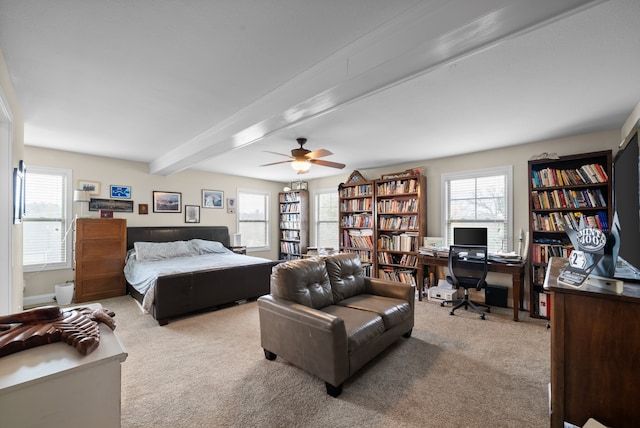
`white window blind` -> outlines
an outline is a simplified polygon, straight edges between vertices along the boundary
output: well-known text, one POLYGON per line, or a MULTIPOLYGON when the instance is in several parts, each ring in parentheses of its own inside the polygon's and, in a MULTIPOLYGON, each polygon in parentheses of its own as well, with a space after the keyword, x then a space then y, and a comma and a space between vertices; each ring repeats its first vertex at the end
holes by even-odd
POLYGON ((443 216, 445 235, 447 245, 453 244, 453 228, 458 227, 486 227, 488 232, 488 252, 511 251, 512 245, 512 199, 511 195, 512 181, 511 167, 505 167, 496 169, 447 174, 443 174, 443 205, 445 212, 443 216))
POLYGON ((71 211, 71 170, 30 166, 27 171, 25 180, 26 212, 23 222, 23 267, 25 271, 47 270, 71 268, 71 250, 73 243, 71 211))
POLYGON ((238 230, 241 235, 241 243, 249 249, 269 249, 269 194, 264 192, 249 190, 239 190, 237 207, 238 213, 238 230))
POLYGON ((338 193, 337 189, 331 189, 327 190, 321 190, 316 193, 316 199, 315 203, 316 207, 315 238, 316 247, 321 248, 331 248, 338 249, 338 239, 339 235, 338 220, 339 216, 338 207, 338 193))

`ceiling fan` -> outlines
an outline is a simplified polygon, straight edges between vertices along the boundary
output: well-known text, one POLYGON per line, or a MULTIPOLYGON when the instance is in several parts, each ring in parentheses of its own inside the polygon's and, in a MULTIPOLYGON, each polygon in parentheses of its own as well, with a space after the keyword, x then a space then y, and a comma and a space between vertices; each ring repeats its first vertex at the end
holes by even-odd
POLYGON ((312 151, 303 148, 303 147, 307 140, 306 138, 296 138, 300 148, 291 149, 291 155, 268 151, 266 152, 288 157, 289 157, 289 160, 282 161, 261 165, 262 166, 267 166, 290 162, 299 175, 308 172, 312 164, 341 169, 345 167, 344 164, 322 160, 318 159, 333 154, 329 150, 323 149, 312 151))

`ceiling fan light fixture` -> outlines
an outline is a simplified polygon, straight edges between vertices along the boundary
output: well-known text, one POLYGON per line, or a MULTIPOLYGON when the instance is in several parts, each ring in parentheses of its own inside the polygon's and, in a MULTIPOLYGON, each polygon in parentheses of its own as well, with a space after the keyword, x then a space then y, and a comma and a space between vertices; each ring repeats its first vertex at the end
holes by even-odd
POLYGON ((311 163, 307 160, 296 160, 292 162, 291 161, 292 168, 298 172, 299 173, 303 172, 307 172, 310 168, 311 167, 311 163))

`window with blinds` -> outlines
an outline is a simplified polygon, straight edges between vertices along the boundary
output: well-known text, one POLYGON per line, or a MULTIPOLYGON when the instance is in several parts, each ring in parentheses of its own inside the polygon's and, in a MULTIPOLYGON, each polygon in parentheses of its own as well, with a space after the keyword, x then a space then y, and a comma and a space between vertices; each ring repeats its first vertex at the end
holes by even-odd
POLYGON ((71 170, 30 166, 26 173, 25 184, 26 213, 23 219, 23 271, 30 271, 62 269, 71 269, 71 251, 73 243, 72 226, 71 193, 71 170))
POLYGON ((247 247, 247 249, 269 249, 269 219, 268 215, 269 199, 269 194, 264 192, 249 190, 239 190, 238 195, 237 207, 238 213, 238 231, 241 235, 241 239, 242 245, 247 247))
POLYGON ((442 194, 445 211, 443 218, 445 235, 447 245, 453 244, 453 228, 458 227, 486 227, 488 232, 488 251, 492 253, 512 251, 512 167, 503 167, 494 169, 447 174, 443 174, 442 182, 443 186, 442 194))
POLYGON ((321 248, 332 248, 337 250, 339 245, 338 239, 339 235, 338 220, 339 216, 338 203, 338 193, 336 189, 316 191, 316 197, 315 204, 316 208, 315 223, 315 239, 316 247, 321 248))

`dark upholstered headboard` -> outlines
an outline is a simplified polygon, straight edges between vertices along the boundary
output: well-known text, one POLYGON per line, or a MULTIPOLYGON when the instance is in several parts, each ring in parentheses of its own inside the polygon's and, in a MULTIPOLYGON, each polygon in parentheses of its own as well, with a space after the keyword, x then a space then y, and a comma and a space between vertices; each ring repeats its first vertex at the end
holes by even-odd
POLYGON ((201 239, 221 242, 226 248, 230 247, 230 239, 228 227, 224 226, 190 226, 186 227, 127 227, 127 249, 133 248, 135 242, 166 242, 196 239, 201 239))

